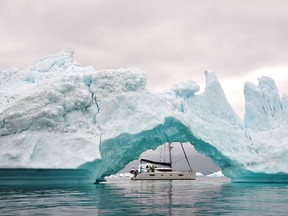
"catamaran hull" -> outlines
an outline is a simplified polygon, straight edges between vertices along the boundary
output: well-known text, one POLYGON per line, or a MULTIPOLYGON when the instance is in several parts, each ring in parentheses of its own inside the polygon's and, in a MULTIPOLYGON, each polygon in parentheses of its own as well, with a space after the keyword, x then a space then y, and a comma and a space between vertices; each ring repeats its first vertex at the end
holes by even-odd
POLYGON ((195 180, 196 178, 196 173, 192 172, 165 172, 163 173, 159 172, 152 173, 154 172, 148 172, 146 173, 141 173, 137 175, 138 176, 132 178, 132 180, 195 180))

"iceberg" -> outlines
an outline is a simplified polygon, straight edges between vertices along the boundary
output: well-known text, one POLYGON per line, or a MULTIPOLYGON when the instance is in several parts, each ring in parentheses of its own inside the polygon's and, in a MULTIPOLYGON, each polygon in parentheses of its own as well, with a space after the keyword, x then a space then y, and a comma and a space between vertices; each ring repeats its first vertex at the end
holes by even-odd
POLYGON ((266 77, 260 77, 258 86, 246 81, 244 91, 246 103, 244 121, 237 115, 227 100, 215 73, 205 71, 206 84, 204 93, 199 93, 200 86, 195 82, 187 80, 177 84, 159 93, 153 93, 146 88, 147 76, 143 71, 134 68, 96 71, 93 66, 83 67, 73 60, 73 49, 66 49, 59 53, 41 58, 31 66, 23 70, 12 68, 0 71, 0 169, 76 169, 89 171, 92 179, 101 181, 107 176, 113 175, 125 167, 130 162, 139 158, 140 154, 149 149, 154 149, 166 142, 190 142, 197 151, 211 158, 215 164, 221 168, 223 174, 235 182, 288 182, 288 146, 285 141, 288 137, 288 98, 286 94, 281 98, 273 79, 266 77))
POLYGON ((204 176, 204 174, 200 172, 196 172, 196 175, 197 177, 204 176))
POLYGON ((209 177, 213 177, 217 178, 224 177, 224 176, 221 170, 216 172, 215 172, 208 175, 206 176, 209 177))

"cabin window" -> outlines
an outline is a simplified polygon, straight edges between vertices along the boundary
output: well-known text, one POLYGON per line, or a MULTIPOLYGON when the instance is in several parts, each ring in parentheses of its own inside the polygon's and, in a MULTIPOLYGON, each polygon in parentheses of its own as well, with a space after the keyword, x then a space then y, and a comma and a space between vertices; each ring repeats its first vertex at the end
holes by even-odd
POLYGON ((170 174, 170 176, 173 176, 173 174, 170 174))
POLYGON ((178 176, 183 176, 183 174, 178 174, 178 176))
POLYGON ((155 176, 155 174, 151 174, 148 176, 155 176))

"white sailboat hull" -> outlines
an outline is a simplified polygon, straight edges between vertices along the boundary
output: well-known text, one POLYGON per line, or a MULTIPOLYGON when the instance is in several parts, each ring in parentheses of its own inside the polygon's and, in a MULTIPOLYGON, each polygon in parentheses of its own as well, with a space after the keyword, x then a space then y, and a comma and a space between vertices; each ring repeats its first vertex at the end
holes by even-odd
POLYGON ((194 172, 179 172, 173 171, 171 172, 152 172, 140 173, 136 176, 131 179, 133 180, 195 180, 196 178, 196 173, 194 172))

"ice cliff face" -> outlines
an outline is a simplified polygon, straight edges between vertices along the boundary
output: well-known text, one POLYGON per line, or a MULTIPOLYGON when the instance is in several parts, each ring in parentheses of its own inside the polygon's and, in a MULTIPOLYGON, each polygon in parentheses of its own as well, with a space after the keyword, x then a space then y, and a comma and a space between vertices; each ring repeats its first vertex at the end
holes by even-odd
POLYGON ((74 50, 68 49, 58 54, 44 57, 25 70, 9 69, 0 72, 0 164, 2 168, 75 168, 91 170, 95 177, 99 179, 119 171, 129 162, 139 157, 141 153, 149 149, 153 149, 166 142, 189 142, 200 152, 212 158, 215 163, 222 168, 223 173, 235 181, 267 181, 288 182, 288 150, 285 141, 288 136, 287 132, 288 116, 288 102, 286 94, 281 100, 276 85, 272 79, 265 77, 260 78, 258 86, 249 83, 245 84, 246 111, 244 123, 237 115, 228 102, 215 74, 210 72, 205 72, 206 80, 206 87, 203 94, 194 94, 199 91, 199 85, 192 81, 186 81, 175 85, 159 94, 154 94, 146 89, 146 74, 139 70, 133 69, 124 69, 101 71, 97 71, 92 67, 81 68, 72 58, 74 50))

